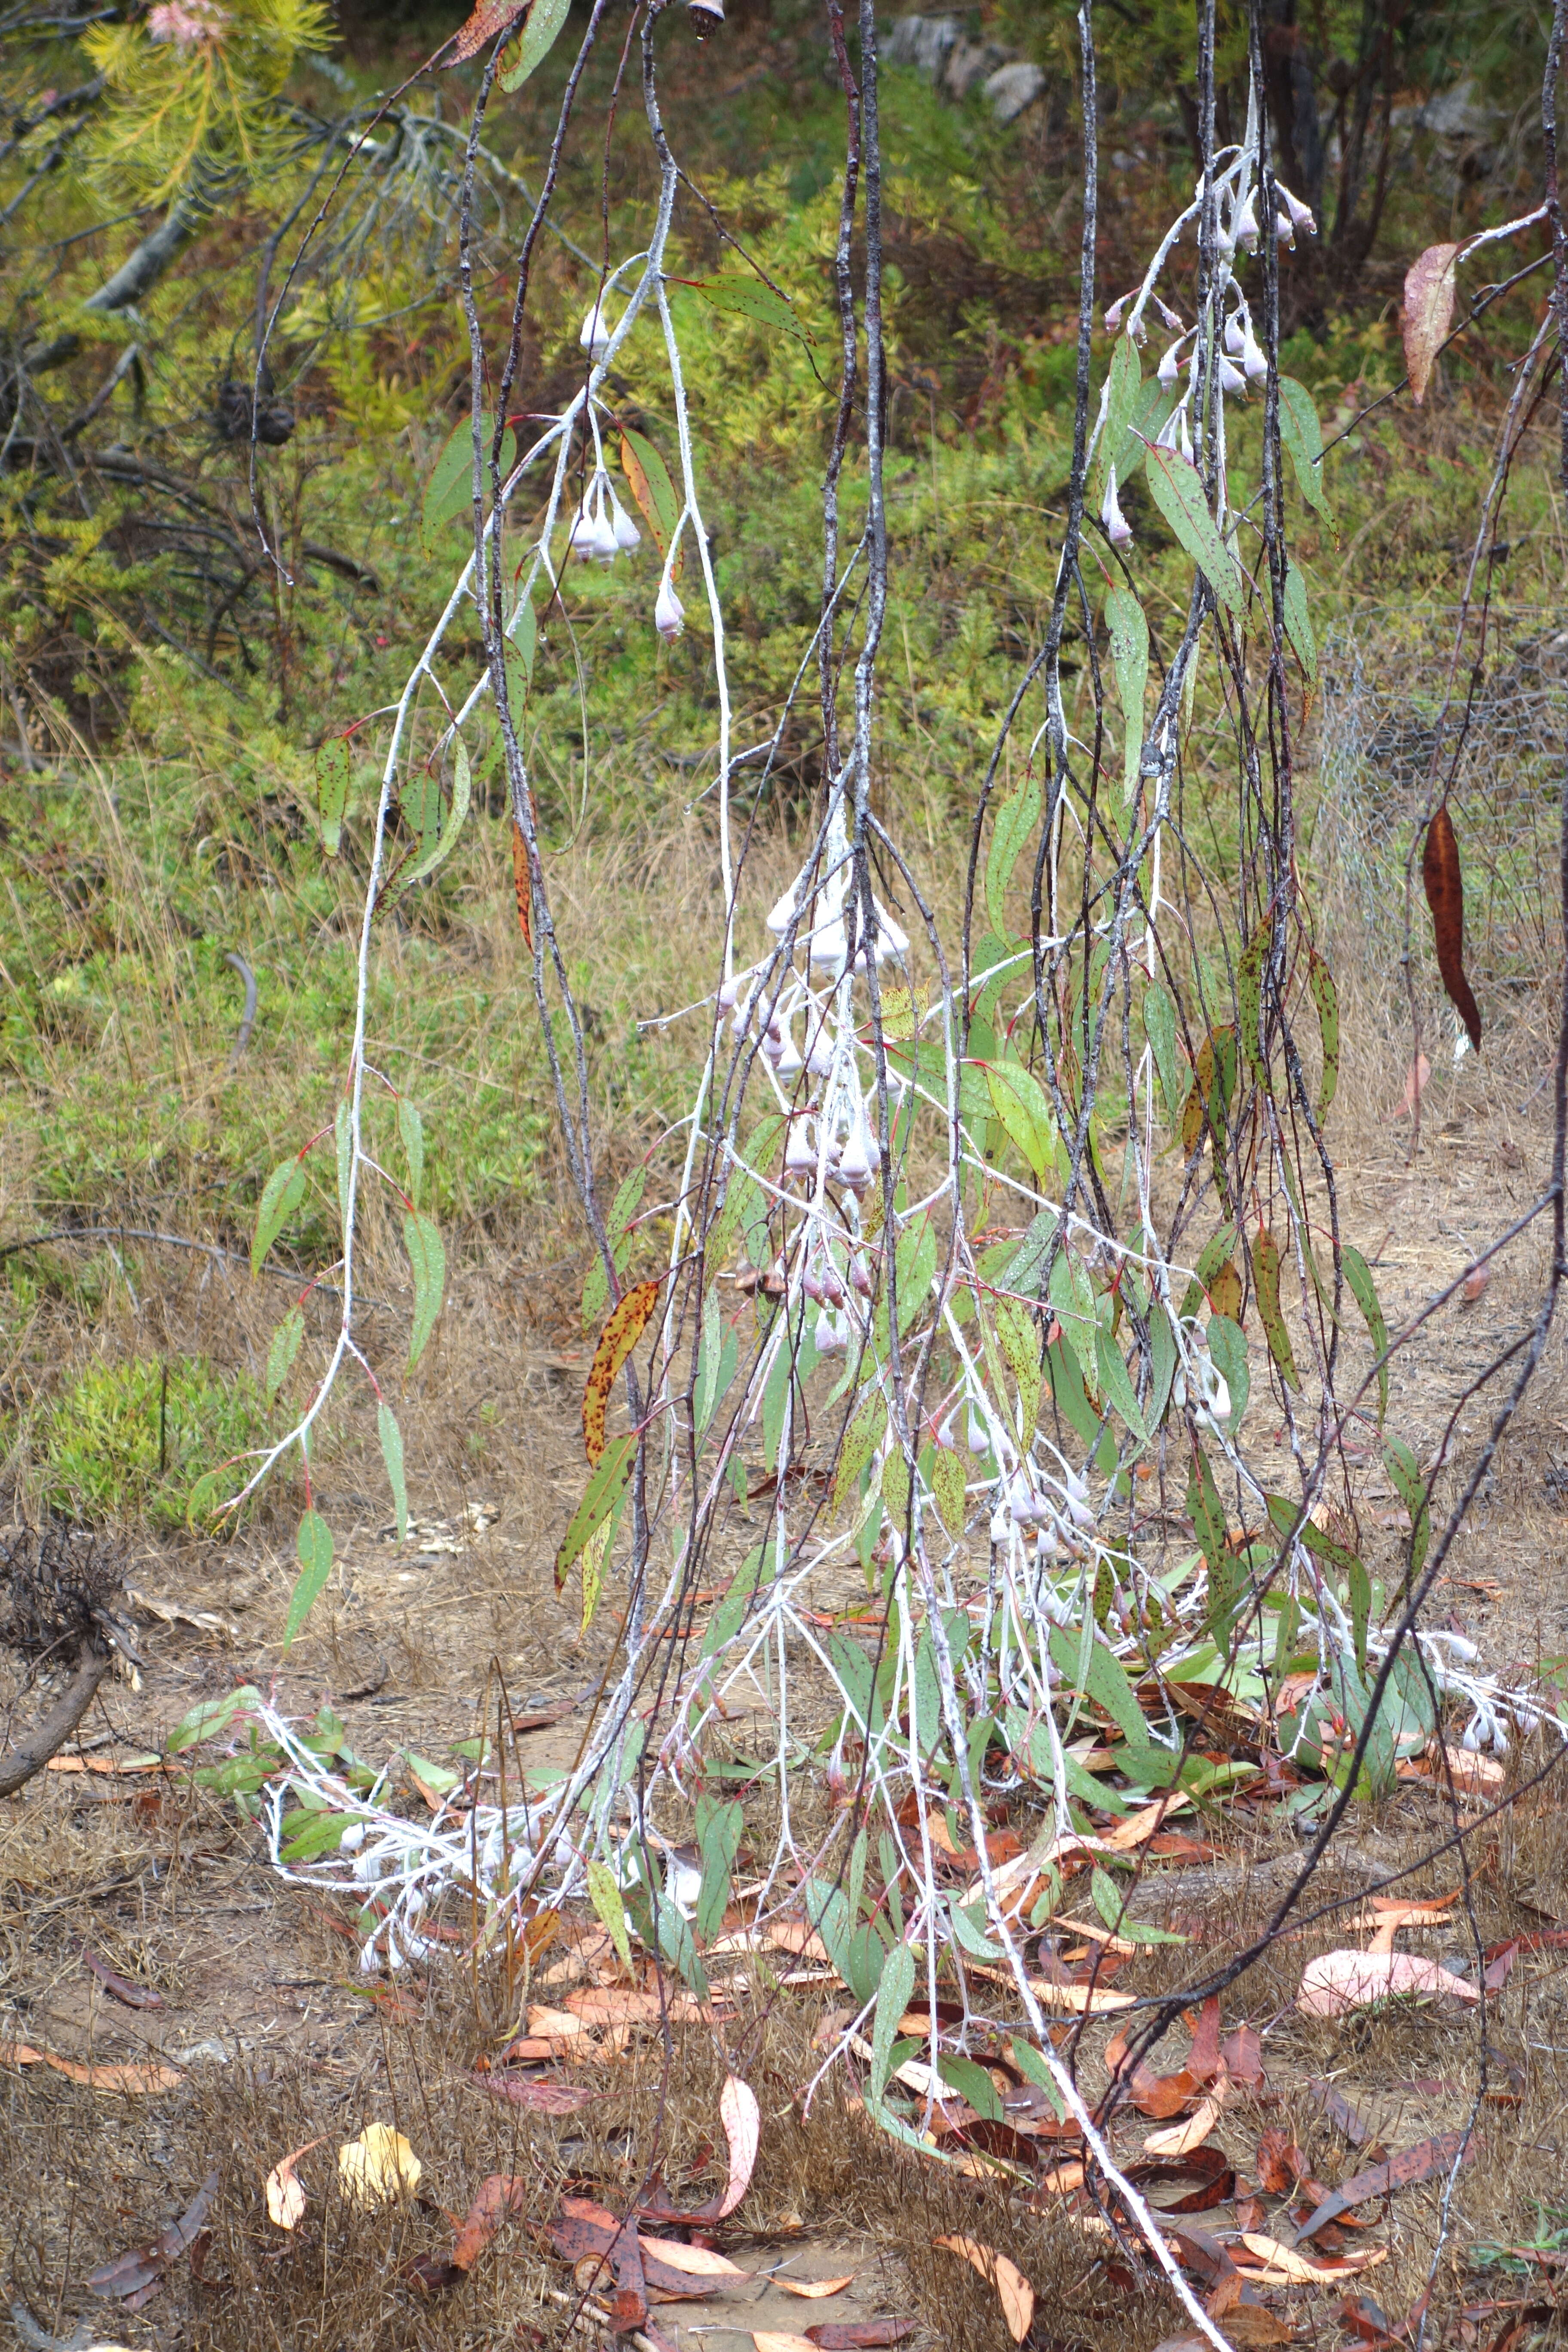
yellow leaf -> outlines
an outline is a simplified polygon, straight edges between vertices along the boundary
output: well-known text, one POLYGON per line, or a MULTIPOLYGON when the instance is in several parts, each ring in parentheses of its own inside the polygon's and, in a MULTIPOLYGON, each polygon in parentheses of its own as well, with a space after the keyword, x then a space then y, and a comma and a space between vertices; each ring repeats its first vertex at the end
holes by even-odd
POLYGON ((412 2193, 417 2187, 424 2168, 405 2137, 389 2125, 375 2122, 366 2126, 359 2138, 339 2148, 339 2171, 344 2193, 352 2202, 366 2206, 387 2202, 403 2193, 412 2193))

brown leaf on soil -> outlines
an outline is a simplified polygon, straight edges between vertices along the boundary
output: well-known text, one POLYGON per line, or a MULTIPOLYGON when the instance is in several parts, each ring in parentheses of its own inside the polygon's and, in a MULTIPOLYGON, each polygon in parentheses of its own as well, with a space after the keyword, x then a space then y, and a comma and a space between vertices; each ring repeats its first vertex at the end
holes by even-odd
POLYGON ((503 2220, 526 2210, 526 2182, 515 2176, 492 2175, 484 2179, 453 2244, 450 2260, 459 2273, 469 2270, 494 2236, 503 2220))
POLYGON ((1403 2187, 1426 2180, 1437 2172, 1447 2172, 1456 2161, 1468 2158, 1472 2145, 1467 2133, 1456 2130, 1433 2137, 1353 2177, 1322 2202, 1297 2233, 1298 2243, 1303 2242, 1353 2205, 1389 2195, 1403 2187))
POLYGON ((896 2346, 916 2331, 914 2320, 876 2319, 865 2322, 826 2322, 815 2325, 806 2331, 806 2340, 820 2352, 875 2352, 875 2347, 896 2346))
POLYGON ((603 2095, 585 2086, 491 2073, 474 2075, 475 2084, 496 2097, 531 2111, 559 2116, 573 2114, 603 2095))
POLYGON ((1233 2345, 1251 2352, 1253 2347, 1264 2347, 1291 2343, 1296 2340, 1295 2331, 1282 2317, 1260 2305, 1238 2302, 1226 2315, 1225 2328, 1233 2345))
POLYGON ((1005 2322, 1016 2343, 1023 2343, 1033 2322, 1036 2300, 1033 2286, 1013 2263, 988 2246, 970 2237, 954 2234, 934 2238, 932 2245, 957 2253, 996 2290, 1005 2322))
POLYGON ((592 2279, 602 2279, 607 2265, 618 2292, 634 2293, 645 2303, 650 2290, 668 2299, 699 2299, 723 2291, 724 2276, 700 2276, 676 2267, 658 2240, 640 2238, 632 2218, 620 2224, 610 2212, 584 2199, 566 2196, 545 2234, 558 2257, 575 2265, 592 2263, 592 2279))
POLYGON ((183 2073, 152 2063, 82 2064, 20 2042, 0 2042, 0 2063, 16 2065, 44 2064, 72 2080, 96 2090, 117 2090, 137 2095, 177 2087, 186 2079, 183 2073))
POLYGON ((125 2299, 142 2294, 161 2279, 169 2265, 192 2245, 201 2232, 216 2193, 219 2177, 216 2166, 208 2174, 185 2213, 162 2231, 149 2245, 125 2253, 93 2273, 86 2283, 90 2293, 105 2298, 125 2299))
POLYGON ((772 2283, 784 2291, 803 2299, 825 2299, 840 2294, 851 2284, 858 2273, 850 2273, 840 2277, 814 2281, 796 2281, 779 2276, 772 2283))
POLYGON ((1157 2158, 1176 2158, 1194 2152, 1206 2140, 1217 2123, 1224 2107, 1226 2086, 1222 2077, 1214 2092, 1203 2101, 1189 2119, 1183 2123, 1146 2136, 1143 2144, 1145 2155, 1157 2158))
POLYGON ((1405 275, 1404 292, 1403 341, 1414 402, 1418 405, 1423 403, 1439 348, 1447 338, 1452 319, 1456 289, 1455 268, 1459 245, 1441 242, 1423 250, 1405 275))
POLYGON ((1473 1048, 1479 1052, 1482 1033, 1479 1013, 1464 971, 1464 908, 1462 877, 1457 836, 1445 802, 1436 810, 1427 829, 1423 854, 1423 880, 1432 918, 1438 965, 1445 989, 1465 1024, 1473 1048))
POLYGON ((1195 2018, 1188 2011, 1185 2016, 1193 2033, 1193 2042, 1184 2070, 1201 2084, 1220 2071, 1220 2015, 1217 1997, 1212 1996, 1204 2001, 1195 2018))
POLYGON ((1260 2035, 1256 2028, 1244 2024, 1222 2040, 1220 2056, 1226 2071, 1233 2081, 1248 2088, 1263 2086, 1266 2079, 1262 2058, 1260 2035))
POLYGON ((1370 2128, 1332 2083, 1324 2078, 1309 2078, 1305 2087, 1330 2122, 1355 2147, 1364 2146, 1371 2136, 1370 2128))
POLYGON ((1168 2202, 1149 2196, 1151 2209, 1163 2216, 1184 2216, 1210 2210, 1232 2195, 1237 2182, 1233 2168, 1223 2150, 1210 2144, 1174 2158, 1140 2158, 1126 2168, 1126 2175, 1132 2185, 1147 2191, 1156 2186, 1191 2181, 1198 2184, 1185 2195, 1168 2202))
POLYGON ((752 2332, 755 2352, 814 2352, 810 2338, 790 2331, 761 2330, 752 2332))
POLYGON ((469 60, 492 41, 512 31, 526 13, 527 0, 480 0, 456 36, 445 62, 450 66, 469 60))
POLYGON ((1258 2140, 1257 2160, 1259 2185, 1266 2193, 1276 2196, 1287 2194, 1306 2169, 1304 2158, 1288 2131, 1272 2127, 1263 2133, 1258 2140))
POLYGON ((595 1349, 585 1388, 582 1413, 584 1450, 589 1463, 596 1468, 605 1451, 607 1406, 615 1380, 641 1336, 656 1307, 662 1284, 656 1278, 635 1285, 620 1300, 605 1322, 595 1349))
POLYGON ((1075 1983, 1055 1983, 1037 1978, 1030 1979, 1031 1988, 1042 2006, 1075 2014, 1100 2014, 1124 2010, 1136 2005, 1137 1996, 1106 1988, 1075 1983))

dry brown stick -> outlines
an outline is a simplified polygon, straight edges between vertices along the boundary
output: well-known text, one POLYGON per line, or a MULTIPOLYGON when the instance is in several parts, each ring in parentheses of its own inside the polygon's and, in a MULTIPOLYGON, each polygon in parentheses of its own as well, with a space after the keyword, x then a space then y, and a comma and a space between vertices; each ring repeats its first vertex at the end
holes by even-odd
POLYGON ((70 1683, 54 1708, 35 1727, 31 1736, 10 1749, 0 1761, 0 1798, 13 1796, 47 1764, 76 1730, 112 1664, 112 1652, 86 1651, 70 1683))

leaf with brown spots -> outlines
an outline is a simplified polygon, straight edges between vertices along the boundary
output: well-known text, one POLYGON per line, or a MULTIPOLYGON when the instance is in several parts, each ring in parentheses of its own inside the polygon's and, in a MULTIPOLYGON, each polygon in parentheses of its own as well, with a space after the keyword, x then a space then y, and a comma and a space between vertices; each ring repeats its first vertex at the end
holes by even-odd
POLYGON ((452 66, 474 58, 486 45, 511 32, 526 12, 526 0, 480 0, 457 35, 446 62, 452 66))
POLYGON ((658 1277, 637 1284, 626 1293, 605 1324, 595 1352, 584 1393, 582 1414, 584 1447, 589 1463, 596 1467, 605 1454, 607 1404, 615 1380, 640 1338, 657 1305, 661 1284, 658 1277))
POLYGON ((1426 2180, 1437 2172, 1448 2170, 1456 2162, 1466 2160, 1473 2150, 1469 2134, 1456 2130, 1437 2135, 1394 2155, 1387 2162, 1358 2174, 1324 2200, 1297 2232, 1297 2243, 1304 2242, 1326 2224, 1358 2203, 1390 2195, 1402 2187, 1426 2180))
POLYGON ((1457 836, 1446 803, 1440 804, 1428 824, 1423 854, 1423 880, 1432 918, 1438 966, 1445 988, 1464 1023, 1473 1049, 1480 1051, 1482 1022, 1464 970, 1464 909, 1462 877, 1457 836))
POLYGON ((1440 346, 1447 339, 1452 318, 1456 290, 1455 266, 1460 247, 1455 243, 1440 243, 1425 249, 1407 271, 1404 289, 1403 341, 1414 402, 1422 404, 1440 346))

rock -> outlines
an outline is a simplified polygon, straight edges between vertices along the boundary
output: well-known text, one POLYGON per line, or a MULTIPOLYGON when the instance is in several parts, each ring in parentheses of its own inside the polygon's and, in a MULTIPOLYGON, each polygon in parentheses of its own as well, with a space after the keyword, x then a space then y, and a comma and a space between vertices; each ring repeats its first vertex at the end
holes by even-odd
POLYGON ((962 38, 951 50, 942 77, 942 85, 951 96, 961 100, 967 98, 976 86, 1005 65, 1009 53, 992 43, 973 43, 962 38))
POLYGON ((1484 138, 1499 120, 1499 110, 1477 102, 1474 82, 1467 77, 1447 90, 1433 97, 1420 109, 1418 118, 1422 127, 1440 137, 1453 139, 1484 138))
POLYGON ((1026 60, 1002 65, 984 80, 983 93, 999 122, 1009 123, 1042 97, 1047 86, 1047 75, 1041 66, 1026 60))
POLYGON ((951 53, 963 39, 963 26, 955 16, 910 15, 897 18, 889 26, 881 48, 885 63, 913 68, 934 84, 940 77, 951 53))

